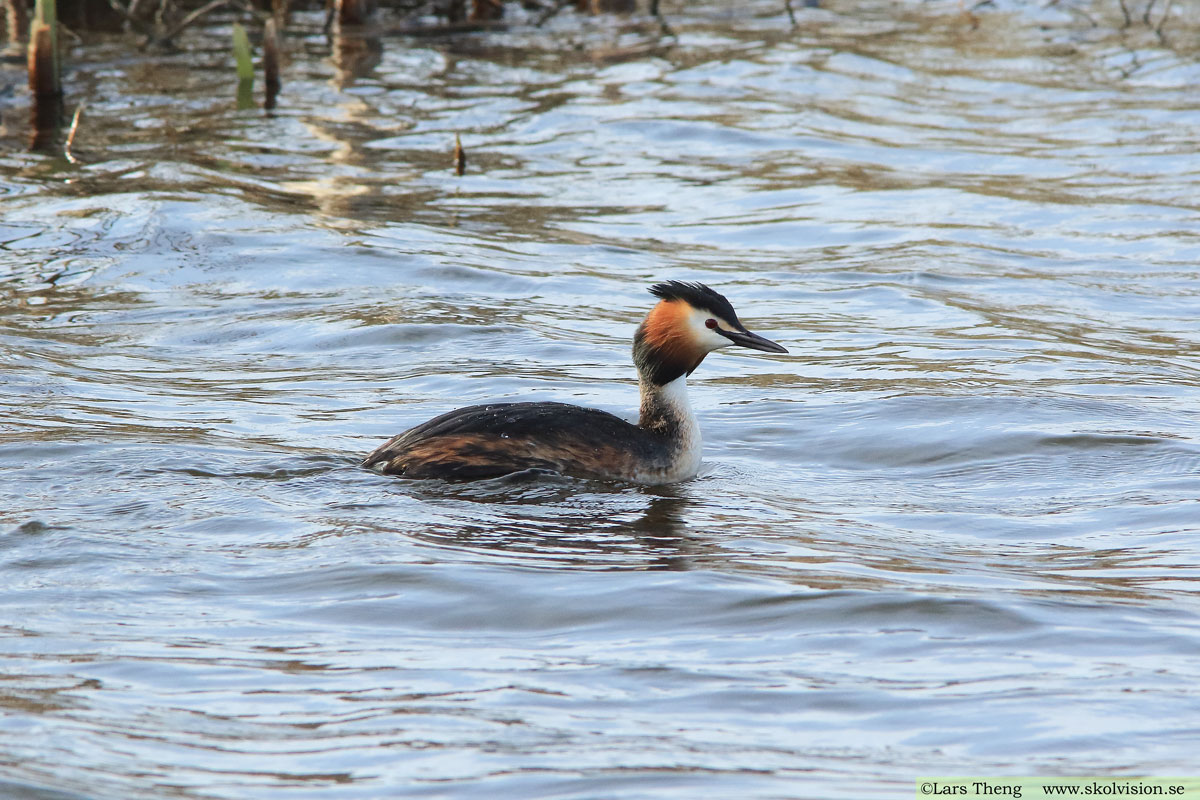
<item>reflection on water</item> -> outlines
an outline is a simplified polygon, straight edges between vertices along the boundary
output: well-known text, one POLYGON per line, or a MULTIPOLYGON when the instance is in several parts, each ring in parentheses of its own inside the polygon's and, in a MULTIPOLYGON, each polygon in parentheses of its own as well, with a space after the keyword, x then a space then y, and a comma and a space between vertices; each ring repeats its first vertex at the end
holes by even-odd
MULTIPOLYGON (((441 525, 425 520, 417 527, 403 526, 397 530, 431 544, 461 549, 467 553, 477 552, 492 560, 516 553, 515 563, 529 563, 531 559, 587 568, 627 568, 661 570, 689 570, 696 557, 718 549, 717 544, 704 541, 710 537, 688 532, 686 512, 690 501, 676 486, 637 488, 615 485, 610 492, 596 493, 594 483, 550 475, 533 470, 511 477, 463 485, 448 485, 437 482, 418 482, 425 502, 442 508, 448 517, 441 525)), ((373 525, 384 530, 396 524, 382 519, 373 525)), ((409 492, 409 487, 402 482, 396 491, 409 492)))
POLYGON ((646 15, 588 17, 565 8, 539 27, 516 15, 494 32, 407 37, 381 30, 325 38, 319 15, 295 14, 283 94, 273 114, 235 110, 224 22, 181 39, 181 52, 131 55, 121 38, 73 46, 68 84, 89 103, 69 162, 54 149, 30 153, 20 94, 0 92, 0 300, 0 769, 0 794, 23 798, 466 797, 855 797, 911 794, 917 774, 1186 774, 1194 769, 1197 665, 1198 317, 1195 8, 1172 3, 1165 25, 1124 24, 1117 4, 829 2, 818 8, 770 2, 666 8, 667 34, 646 15), (646 488, 531 474, 472 484, 398 481, 358 469, 358 459, 382 440, 449 408, 493 399, 562 400, 637 415, 629 337, 651 301, 644 287, 665 277, 705 280, 729 295, 747 323, 793 354, 713 354, 690 381, 707 444, 702 475, 682 485, 646 488), (468 151, 466 175, 451 172, 455 133, 468 151))

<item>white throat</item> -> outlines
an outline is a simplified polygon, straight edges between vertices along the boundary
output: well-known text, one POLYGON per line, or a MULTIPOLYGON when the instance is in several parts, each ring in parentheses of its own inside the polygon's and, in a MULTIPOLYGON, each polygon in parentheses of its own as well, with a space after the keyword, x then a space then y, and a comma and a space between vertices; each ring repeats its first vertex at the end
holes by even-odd
POLYGON ((695 416, 690 404, 686 381, 686 374, 656 389, 658 396, 665 407, 670 409, 678 416, 681 421, 685 421, 691 428, 696 426, 695 416))

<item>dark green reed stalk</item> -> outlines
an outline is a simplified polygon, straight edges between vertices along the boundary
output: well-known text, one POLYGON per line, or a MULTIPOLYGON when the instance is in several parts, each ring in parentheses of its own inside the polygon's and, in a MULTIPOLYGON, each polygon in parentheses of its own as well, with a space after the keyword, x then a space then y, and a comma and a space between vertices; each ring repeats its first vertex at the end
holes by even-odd
POLYGON ((233 51, 236 62, 238 80, 237 103, 239 109, 245 109, 253 106, 252 90, 253 90, 254 71, 248 37, 243 26, 238 23, 234 23, 232 29, 233 51))

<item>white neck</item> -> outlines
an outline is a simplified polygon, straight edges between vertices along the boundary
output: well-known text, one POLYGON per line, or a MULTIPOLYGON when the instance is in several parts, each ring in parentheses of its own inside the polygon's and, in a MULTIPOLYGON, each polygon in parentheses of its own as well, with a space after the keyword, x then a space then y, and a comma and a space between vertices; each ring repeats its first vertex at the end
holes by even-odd
POLYGON ((698 471, 701 462, 702 440, 698 422, 691 407, 688 396, 685 375, 663 385, 655 385, 647 381, 641 383, 642 400, 640 426, 648 430, 669 436, 675 446, 668 480, 681 480, 694 476, 698 471))

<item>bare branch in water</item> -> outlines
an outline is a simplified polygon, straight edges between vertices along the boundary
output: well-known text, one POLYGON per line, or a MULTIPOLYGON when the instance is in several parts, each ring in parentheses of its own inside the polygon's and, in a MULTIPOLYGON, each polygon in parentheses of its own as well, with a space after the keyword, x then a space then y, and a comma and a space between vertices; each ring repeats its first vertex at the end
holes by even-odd
POLYGON ((659 0, 651 0, 649 11, 651 15, 658 20, 660 28, 660 35, 665 36, 675 36, 674 32, 669 26, 664 17, 661 15, 659 7, 659 0))
POLYGON ((1157 0, 1149 0, 1142 16, 1142 20, 1147 27, 1151 27, 1151 16, 1153 8, 1156 4, 1157 0))
POLYGON ((1155 32, 1161 39, 1163 35, 1163 28, 1169 17, 1173 3, 1173 0, 1166 0, 1162 17, 1158 25, 1155 29, 1155 32))
POLYGON ((119 0, 108 0, 108 5, 119 14, 130 27, 134 28, 140 33, 149 37, 153 35, 152 29, 142 20, 136 16, 136 10, 140 0, 134 0, 128 9, 121 5, 119 0))
POLYGON ((160 36, 157 38, 160 43, 168 42, 185 29, 202 17, 212 11, 229 4, 233 0, 210 0, 210 2, 190 13, 160 36))

